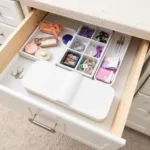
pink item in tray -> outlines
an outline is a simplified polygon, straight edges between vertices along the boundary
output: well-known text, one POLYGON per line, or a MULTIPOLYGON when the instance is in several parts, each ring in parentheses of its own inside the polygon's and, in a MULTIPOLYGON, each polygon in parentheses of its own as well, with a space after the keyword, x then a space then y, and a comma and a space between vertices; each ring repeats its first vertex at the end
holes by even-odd
POLYGON ((105 57, 102 63, 101 67, 107 69, 114 70, 115 72, 118 68, 120 63, 120 58, 118 57, 105 57))
POLYGON ((96 79, 102 81, 106 83, 110 83, 109 84, 112 82, 114 73, 112 72, 114 71, 103 68, 100 67, 96 75, 96 79))
POLYGON ((36 44, 32 43, 28 44, 25 46, 25 52, 32 55, 36 52, 38 48, 36 44))

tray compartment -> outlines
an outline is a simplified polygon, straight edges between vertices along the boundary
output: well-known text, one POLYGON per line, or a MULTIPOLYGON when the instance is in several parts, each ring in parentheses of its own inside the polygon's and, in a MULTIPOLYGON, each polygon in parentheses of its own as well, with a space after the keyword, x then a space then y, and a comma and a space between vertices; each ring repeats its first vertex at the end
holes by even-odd
POLYGON ((75 68, 77 65, 81 57, 81 54, 78 53, 70 50, 67 50, 67 51, 61 60, 61 62, 60 63, 64 65, 66 67, 75 68))
POLYGON ((81 36, 77 35, 76 35, 72 41, 70 45, 70 49, 77 51, 81 53, 84 52, 88 45, 90 41, 90 40, 81 36), (78 46, 79 45, 81 46, 78 46))
POLYGON ((77 68, 76 69, 80 72, 84 74, 86 74, 90 77, 92 77, 94 72, 95 72, 95 69, 98 63, 98 60, 94 58, 87 56, 88 55, 83 55, 83 56, 78 64, 77 68))
POLYGON ((92 39, 96 30, 96 26, 89 24, 82 24, 79 28, 77 34, 86 38, 92 39))
MULTIPOLYGON (((113 70, 113 74, 112 81, 110 83, 106 83, 106 82, 104 83, 111 85, 115 82, 116 77, 119 71, 125 55, 129 45, 130 44, 131 36, 130 36, 123 34, 122 34, 115 32, 110 43, 104 56, 103 59, 100 63, 98 68, 95 74, 95 79, 99 81, 103 82, 102 80, 98 80, 97 77, 96 77, 101 66, 103 69, 102 64, 103 62, 106 57, 110 59, 112 62, 112 60, 117 58, 118 59, 119 59, 118 67, 115 71, 115 69, 106 69, 109 70, 113 70)), ((104 73, 108 74, 110 73, 106 72, 104 73)))
POLYGON ((111 30, 100 27, 97 27, 97 28, 94 34, 92 39, 99 42, 106 44, 108 44, 113 34, 113 31, 111 30), (108 37, 106 37, 105 36, 106 35, 108 35, 108 37), (103 40, 105 41, 107 42, 103 42, 103 40), (102 36, 100 35, 103 35, 103 36, 103 37, 102 36), (105 35, 103 34, 106 33, 105 34, 105 35), (101 36, 101 38, 99 37, 101 36), (104 37, 105 38, 102 38, 104 37))
POLYGON ((105 45, 106 44, 95 41, 91 40, 85 52, 85 54, 96 59, 101 59, 101 58, 103 55, 105 51, 105 45))

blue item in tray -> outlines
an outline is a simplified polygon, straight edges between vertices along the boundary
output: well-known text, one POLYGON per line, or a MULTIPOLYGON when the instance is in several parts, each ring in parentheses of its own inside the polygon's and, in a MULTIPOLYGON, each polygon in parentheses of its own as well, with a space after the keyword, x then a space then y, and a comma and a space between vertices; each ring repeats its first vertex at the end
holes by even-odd
POLYGON ((62 39, 63 43, 66 44, 70 41, 72 40, 73 36, 69 34, 67 34, 63 36, 62 39))

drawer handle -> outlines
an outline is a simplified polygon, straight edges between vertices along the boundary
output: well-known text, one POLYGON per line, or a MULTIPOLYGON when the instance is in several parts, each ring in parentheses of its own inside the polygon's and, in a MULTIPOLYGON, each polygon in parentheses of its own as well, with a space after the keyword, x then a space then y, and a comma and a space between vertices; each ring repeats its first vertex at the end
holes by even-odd
POLYGON ((50 128, 43 124, 39 122, 35 121, 35 118, 37 114, 35 114, 33 118, 32 120, 32 118, 28 118, 29 122, 30 122, 42 128, 47 130, 48 131, 52 133, 56 133, 56 130, 55 129, 57 125, 57 124, 56 122, 54 128, 50 128))
POLYGON ((0 36, 4 36, 4 34, 2 33, 0 33, 0 36))
POLYGON ((3 17, 2 13, 0 11, 0 17, 3 17))

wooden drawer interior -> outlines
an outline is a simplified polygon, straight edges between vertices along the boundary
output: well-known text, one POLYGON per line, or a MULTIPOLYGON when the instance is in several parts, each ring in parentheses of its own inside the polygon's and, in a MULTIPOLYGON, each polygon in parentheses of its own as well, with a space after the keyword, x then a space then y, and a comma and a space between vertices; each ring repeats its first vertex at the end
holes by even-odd
MULTIPOLYGON (((123 129, 124 129, 127 118, 134 94, 140 74, 146 55, 149 44, 147 41, 135 38, 133 38, 129 47, 121 68, 117 77, 117 80, 113 86, 113 87, 116 91, 116 99, 112 106, 113 107, 111 111, 114 113, 110 114, 109 115, 109 116, 104 123, 95 123, 89 119, 88 122, 94 125, 95 126, 96 125, 102 129, 110 131, 111 133, 120 137, 122 136, 123 129)), ((2 85, 11 88, 11 86, 15 88, 18 88, 14 86, 6 83, 7 77, 9 74, 8 70, 12 69, 16 67, 18 63, 23 64, 27 68, 31 65, 31 61, 17 55, 16 55, 25 42, 33 32, 36 28, 40 21, 44 19, 44 18, 47 14, 48 13, 43 11, 37 10, 33 10, 23 21, 19 26, 4 43, 0 48, 0 73, 2 73, 2 77, 4 74, 4 78, 2 81, 2 85), (14 61, 14 63, 9 64, 11 63, 10 62, 14 61), (17 60, 16 63, 14 60, 17 60)), ((21 94, 25 94, 26 96, 30 96, 34 98, 40 99, 36 97, 38 96, 33 96, 27 94, 23 91, 22 87, 19 87, 20 91, 13 89, 17 92, 21 92, 21 94)), ((50 104, 53 105, 55 104, 50 104)))

